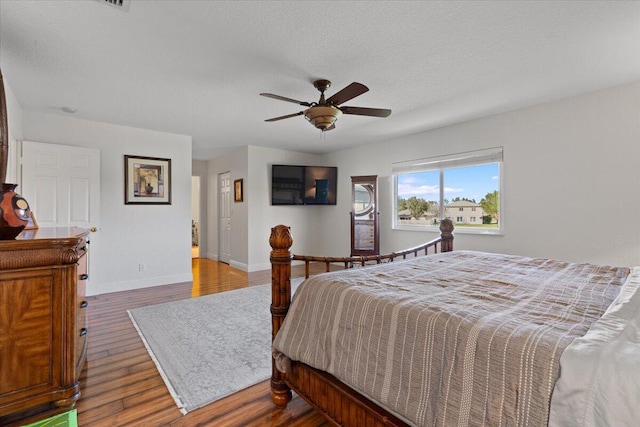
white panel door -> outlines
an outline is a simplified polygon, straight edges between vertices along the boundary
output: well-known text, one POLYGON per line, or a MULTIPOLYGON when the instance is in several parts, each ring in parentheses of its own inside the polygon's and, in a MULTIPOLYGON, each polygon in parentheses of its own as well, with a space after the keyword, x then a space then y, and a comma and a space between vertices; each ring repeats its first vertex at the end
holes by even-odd
MULTIPOLYGON (((100 203, 100 153, 99 149, 26 141, 22 141, 21 184, 18 191, 28 202, 40 227, 49 227, 76 226, 97 231, 99 227, 100 203)), ((92 233, 90 240, 89 270, 95 272, 94 264, 97 257, 90 255, 99 251, 99 233, 92 233)), ((89 273, 88 287, 91 282, 91 273, 89 273)))
POLYGON ((229 264, 231 257, 231 244, 230 240, 231 232, 231 180, 230 173, 224 173, 219 175, 219 231, 219 261, 229 264))

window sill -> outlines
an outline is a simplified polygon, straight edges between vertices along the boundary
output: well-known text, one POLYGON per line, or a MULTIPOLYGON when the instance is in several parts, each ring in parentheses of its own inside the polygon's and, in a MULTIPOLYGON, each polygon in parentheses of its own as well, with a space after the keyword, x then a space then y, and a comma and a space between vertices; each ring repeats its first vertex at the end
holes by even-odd
MULTIPOLYGON (((469 227, 460 227, 456 228, 454 224, 454 234, 473 234, 477 235, 498 236, 503 236, 505 232, 501 229, 485 229, 469 227)), ((392 227, 392 230, 406 231, 410 231, 427 232, 440 234, 439 226, 432 226, 428 227, 422 226, 400 225, 396 225, 392 227)))

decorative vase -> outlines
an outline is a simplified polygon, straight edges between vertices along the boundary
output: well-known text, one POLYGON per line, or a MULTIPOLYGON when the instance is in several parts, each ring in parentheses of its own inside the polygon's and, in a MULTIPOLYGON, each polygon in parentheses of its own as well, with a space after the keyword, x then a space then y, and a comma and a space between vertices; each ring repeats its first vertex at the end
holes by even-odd
POLYGON ((17 184, 3 183, 0 186, 0 240, 8 240, 15 239, 26 226, 31 215, 29 205, 26 200, 15 191, 17 184))

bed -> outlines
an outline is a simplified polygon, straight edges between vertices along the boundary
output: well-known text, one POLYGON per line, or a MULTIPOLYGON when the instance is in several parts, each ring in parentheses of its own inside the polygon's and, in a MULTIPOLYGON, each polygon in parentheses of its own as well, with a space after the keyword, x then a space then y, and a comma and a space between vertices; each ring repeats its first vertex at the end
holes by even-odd
POLYGON ((471 251, 453 251, 453 226, 449 220, 442 220, 440 237, 420 247, 375 257, 325 258, 290 255, 292 240, 288 226, 275 226, 270 237, 272 269, 272 331, 273 341, 272 400, 278 408, 285 408, 293 390, 334 424, 347 426, 408 425, 541 425, 632 425, 640 388, 632 373, 640 366, 639 275, 636 269, 564 262, 471 251), (290 272, 292 259, 305 262, 308 278, 309 262, 325 262, 328 273, 307 279, 298 289, 291 304, 290 272), (331 264, 341 264, 343 270, 329 272, 331 264))

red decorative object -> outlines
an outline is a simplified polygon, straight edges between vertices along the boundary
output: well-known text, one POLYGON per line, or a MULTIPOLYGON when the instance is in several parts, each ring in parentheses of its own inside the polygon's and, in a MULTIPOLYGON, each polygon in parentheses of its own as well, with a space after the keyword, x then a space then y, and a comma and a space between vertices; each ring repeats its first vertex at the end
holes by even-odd
POLYGON ((31 213, 28 202, 15 191, 17 184, 3 183, 0 186, 0 240, 8 240, 15 239, 26 226, 31 213))

